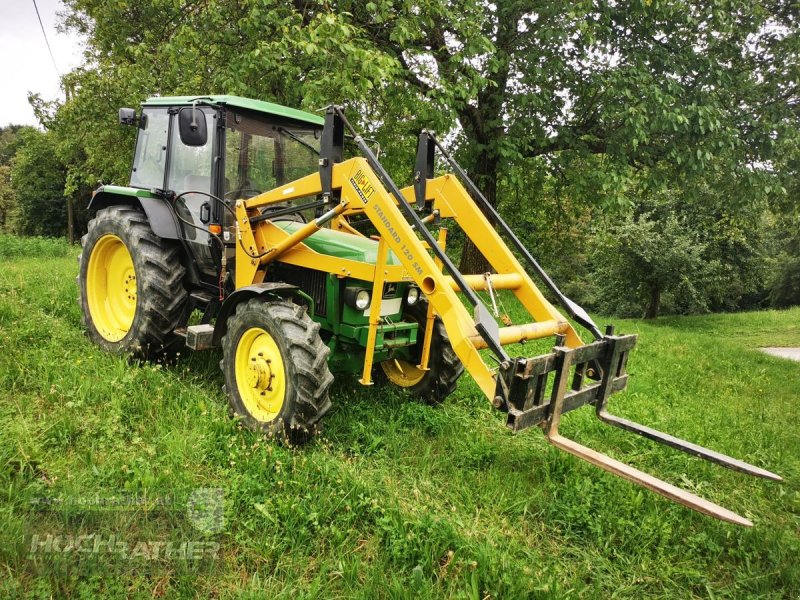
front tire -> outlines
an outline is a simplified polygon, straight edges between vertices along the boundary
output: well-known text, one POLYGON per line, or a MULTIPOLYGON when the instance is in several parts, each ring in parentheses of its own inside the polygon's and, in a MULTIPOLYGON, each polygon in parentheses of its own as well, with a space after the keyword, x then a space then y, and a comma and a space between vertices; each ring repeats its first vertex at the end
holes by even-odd
POLYGON ((82 252, 78 259, 80 266, 78 278, 79 302, 89 338, 97 345, 113 353, 127 353, 141 359, 158 359, 180 340, 173 332, 182 320, 187 296, 183 283, 185 269, 180 261, 180 252, 176 244, 162 239, 154 234, 146 216, 141 210, 128 206, 113 206, 99 210, 88 226, 88 232, 82 239, 82 252))
POLYGON ((430 353, 427 372, 416 368, 420 361, 425 329, 427 325, 428 302, 421 301, 414 305, 407 307, 405 313, 406 319, 419 323, 418 340, 413 352, 414 360, 410 362, 398 359, 390 359, 380 363, 382 373, 389 382, 409 392, 428 404, 434 405, 438 404, 455 391, 458 379, 464 371, 463 365, 453 350, 443 323, 438 316, 434 317, 430 353))
POLYGON ((305 308, 288 301, 271 301, 256 298, 240 303, 229 320, 226 333, 222 341, 223 358, 221 364, 231 409, 249 428, 285 439, 294 444, 305 443, 317 432, 321 418, 331 407, 328 392, 333 379, 327 364, 329 349, 322 341, 319 335, 320 326, 309 317, 305 308))

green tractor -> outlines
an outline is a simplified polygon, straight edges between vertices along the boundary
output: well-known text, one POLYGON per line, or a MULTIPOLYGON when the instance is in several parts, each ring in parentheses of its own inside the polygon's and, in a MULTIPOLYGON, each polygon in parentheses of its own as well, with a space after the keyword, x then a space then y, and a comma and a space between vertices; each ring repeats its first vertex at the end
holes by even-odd
POLYGON ((151 97, 140 110, 120 109, 120 122, 138 130, 129 186, 104 185, 96 190, 88 208, 96 213, 83 239, 78 282, 83 316, 90 339, 108 351, 150 360, 181 351, 221 347, 225 386, 232 411, 251 427, 296 443, 310 439, 330 406, 329 389, 335 373, 355 373, 363 385, 373 385, 375 377, 435 404, 451 394, 465 369, 495 408, 503 411, 513 432, 540 425, 550 443, 580 458, 703 513, 738 524, 751 525, 745 518, 559 435, 561 415, 589 403, 603 422, 742 472, 777 480, 778 475, 608 413, 608 399, 627 386, 626 364, 637 337, 600 331, 588 314, 558 288, 431 131, 421 132, 410 186, 399 188, 339 107, 330 106, 323 117, 265 102, 231 96, 151 97), (447 225, 457 225, 491 265, 491 273, 462 274, 446 253, 447 225), (529 358, 508 355, 507 346, 543 337, 554 340, 551 353, 529 358), (512 292, 532 321, 514 324, 498 310, 498 292, 512 292), (434 164, 437 153, 450 172, 435 177, 434 164), (535 275, 571 321, 533 283, 535 275), (577 331, 578 325, 594 339, 585 345, 577 331), (355 156, 345 157, 346 146, 358 149, 355 156))
MULTIPOLYGON (((96 190, 88 208, 97 212, 84 239, 78 281, 81 307, 90 339, 106 350, 152 360, 171 355, 187 346, 194 351, 221 344, 224 357, 222 364, 233 411, 250 426, 288 435, 295 443, 306 440, 330 405, 328 389, 335 373, 362 373, 369 330, 369 313, 372 282, 318 268, 319 256, 375 265, 378 241, 349 231, 325 228, 304 240, 307 249, 317 255, 308 266, 276 261, 254 289, 236 293, 236 227, 232 208, 237 200, 250 199, 317 170, 324 118, 265 102, 230 96, 149 98, 138 116, 131 109, 121 109, 119 122, 139 127, 129 186, 105 185, 96 190), (259 360, 237 367, 245 345, 259 360), (265 376, 272 384, 256 388, 240 382, 265 376), (213 322, 224 323, 230 334, 214 336, 213 322), (263 332, 245 325, 253 320, 264 321, 263 332), (195 310, 201 314, 199 325, 188 325, 195 310)), ((431 402, 439 402, 453 390, 463 370, 440 323, 433 323, 433 357, 425 371, 417 369, 422 338, 417 334, 427 315, 427 304, 412 280, 386 282, 381 295, 381 321, 373 354, 379 378, 394 383, 431 402)), ((288 233, 315 219, 322 206, 316 193, 305 198, 276 203, 259 210, 258 218, 288 233)), ((390 253, 388 264, 399 265, 397 257, 390 253)))

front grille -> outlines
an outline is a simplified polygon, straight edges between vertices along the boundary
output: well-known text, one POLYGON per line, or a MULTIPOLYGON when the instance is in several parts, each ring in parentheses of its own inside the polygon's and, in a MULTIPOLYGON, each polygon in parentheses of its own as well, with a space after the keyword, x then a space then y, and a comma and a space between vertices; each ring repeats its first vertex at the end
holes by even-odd
POLYGON ((268 279, 272 281, 279 281, 293 285, 295 285, 312 298, 315 306, 315 313, 319 316, 327 316, 327 299, 326 286, 327 274, 323 272, 305 268, 278 264, 269 270, 269 274, 268 279))

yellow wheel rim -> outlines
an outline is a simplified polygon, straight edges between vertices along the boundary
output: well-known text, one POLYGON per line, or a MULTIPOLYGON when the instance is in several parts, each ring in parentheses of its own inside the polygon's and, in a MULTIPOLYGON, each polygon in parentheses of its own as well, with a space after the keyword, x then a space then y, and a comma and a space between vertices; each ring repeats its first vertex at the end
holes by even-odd
POLYGON ((106 234, 97 241, 92 250, 89 259, 86 282, 86 294, 88 306, 92 321, 99 334, 110 342, 116 342, 124 338, 132 326, 135 315, 137 302, 137 288, 136 275, 131 254, 120 238, 112 234, 106 234))
POLYGON ((262 422, 269 422, 275 419, 283 406, 286 390, 286 380, 284 363, 279 348, 271 335, 261 328, 255 327, 245 331, 238 343, 235 355, 235 373, 237 389, 248 413, 256 420, 262 422))
POLYGON ((421 381, 426 372, 420 369, 416 366, 406 361, 395 359, 382 362, 380 364, 386 376, 392 383, 401 387, 412 387, 421 381))

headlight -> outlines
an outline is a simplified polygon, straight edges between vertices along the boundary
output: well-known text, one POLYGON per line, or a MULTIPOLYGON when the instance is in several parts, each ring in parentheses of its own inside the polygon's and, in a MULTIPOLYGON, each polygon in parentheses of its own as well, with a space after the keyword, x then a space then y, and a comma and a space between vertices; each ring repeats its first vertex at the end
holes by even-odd
POLYGON ((406 301, 408 305, 412 305, 416 304, 419 299, 420 291, 418 287, 410 286, 407 293, 406 301))
POLYGON ((358 291, 355 297, 355 305, 357 309, 362 310, 366 309, 370 304, 370 294, 368 290, 363 289, 358 291))

